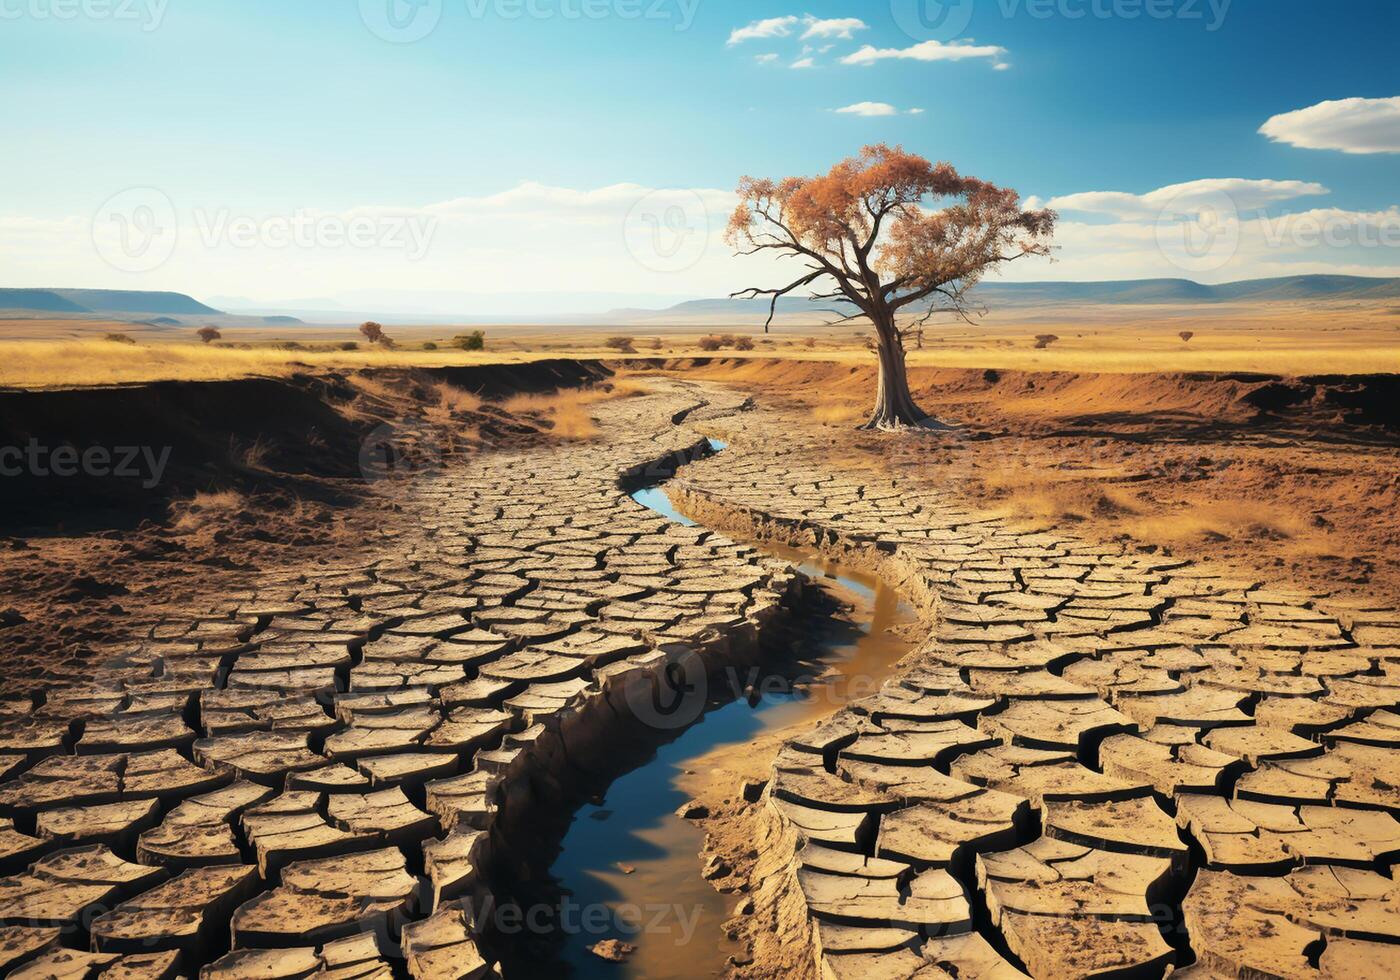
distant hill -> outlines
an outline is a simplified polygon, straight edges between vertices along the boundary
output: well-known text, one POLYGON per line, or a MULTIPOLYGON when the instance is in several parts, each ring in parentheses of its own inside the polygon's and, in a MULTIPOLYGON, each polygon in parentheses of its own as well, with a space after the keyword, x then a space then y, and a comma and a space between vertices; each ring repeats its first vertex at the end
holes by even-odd
MULTIPOLYGON (((1095 305, 1206 304, 1236 302, 1277 302, 1315 300, 1346 301, 1385 301, 1400 299, 1400 279, 1325 275, 1305 275, 1209 285, 1186 279, 1159 279, 1089 282, 1050 282, 982 283, 970 293, 973 303, 993 307, 1057 305, 1095 305)), ((666 317, 682 319, 766 315, 771 300, 718 298, 687 301, 662 310, 629 309, 612 311, 607 316, 621 320, 666 317)), ((781 314, 810 314, 840 308, 834 301, 813 302, 801 297, 780 297, 776 310, 781 314)))
POLYGON ((219 311, 181 293, 157 291, 100 290, 60 288, 42 289, 18 289, 0 288, 0 309, 44 312, 101 314, 112 313, 160 314, 174 316, 222 315, 219 311))
POLYGON ((65 289, 54 289, 55 293, 77 304, 97 312, 153 313, 172 315, 217 315, 222 312, 199 302, 186 294, 171 292, 110 290, 65 289))
POLYGON ((53 290, 39 289, 0 289, 0 309, 26 310, 61 313, 85 313, 91 311, 63 297, 53 290))
POLYGON ((1323 275, 1302 275, 1207 285, 1184 279, 1162 279, 1092 282, 986 283, 973 291, 987 302, 998 300, 1023 303, 1043 302, 1119 304, 1146 304, 1292 301, 1313 299, 1360 300, 1400 298, 1400 278, 1382 278, 1323 275))

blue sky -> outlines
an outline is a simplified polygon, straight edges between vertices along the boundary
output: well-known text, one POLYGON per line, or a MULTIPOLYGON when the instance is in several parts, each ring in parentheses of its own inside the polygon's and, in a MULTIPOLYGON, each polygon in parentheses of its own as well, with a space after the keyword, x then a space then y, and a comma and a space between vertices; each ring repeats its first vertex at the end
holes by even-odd
POLYGON ((355 299, 367 291, 420 296, 422 308, 462 303, 462 296, 557 292, 570 303, 708 295, 752 284, 772 272, 731 258, 716 239, 737 177, 819 172, 867 142, 886 140, 1057 205, 1064 216, 1060 262, 1016 270, 1016 278, 1122 278, 1176 273, 1213 281, 1297 270, 1400 274, 1400 151, 1400 70, 1394 56, 1400 6, 1386 0, 1322 4, 1300 0, 992 0, 940 5, 932 0, 785 3, 718 0, 413 0, 196 0, 0 0, 0 133, 0 284, 172 288, 221 297, 355 299), (1186 221, 1204 194, 1233 205, 1244 231, 1227 261, 1180 269, 1158 246, 1164 189, 1187 184, 1186 221), (113 253, 113 210, 140 208, 175 239, 139 257, 113 253), (340 243, 336 223, 367 215, 375 225, 357 245, 340 243), (1313 214, 1326 234, 1315 236, 1257 222, 1313 214), (283 242, 282 225, 316 216, 307 240, 283 242), (1259 131, 1272 118, 1328 103, 1308 116, 1285 116, 1271 137, 1259 131), (386 28, 389 13, 398 17, 416 41, 386 28), (691 231, 675 255, 664 236, 691 231), (253 228, 242 240, 227 231, 240 221, 253 228), (636 255, 660 240, 662 256, 636 255))

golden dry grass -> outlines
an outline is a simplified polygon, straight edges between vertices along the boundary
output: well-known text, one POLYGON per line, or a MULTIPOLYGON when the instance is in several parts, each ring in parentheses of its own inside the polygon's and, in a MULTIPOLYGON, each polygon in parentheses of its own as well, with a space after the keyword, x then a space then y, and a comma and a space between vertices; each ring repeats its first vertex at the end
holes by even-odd
POLYGON ((591 406, 599 402, 646 393, 646 386, 636 381, 621 378, 608 386, 580 389, 568 389, 547 393, 518 395, 504 401, 500 407, 512 414, 537 415, 546 417, 551 423, 550 435, 556 438, 574 440, 590 438, 599 432, 590 410, 591 406))
POLYGON ((175 343, 133 345, 95 340, 0 342, 0 387, 27 388, 83 387, 148 382, 158 380, 191 381, 218 381, 254 376, 284 376, 299 372, 345 369, 403 367, 436 367, 494 363, 520 363, 555 355, 529 352, 397 351, 378 349, 357 351, 250 349, 175 343))
POLYGON ((444 382, 435 386, 437 396, 437 405, 440 410, 449 414, 456 412, 477 412, 482 407, 483 401, 477 394, 444 382))
MULTIPOLYGON (((1400 314, 1390 307, 1313 303, 1160 307, 1098 306, 998 312, 972 325, 943 323, 926 328, 924 348, 909 351, 909 366, 1112 373, 1206 371, 1284 374, 1400 372, 1400 314), (1054 332, 1060 339, 1048 349, 1035 349, 1035 336, 1054 332), (1182 329, 1195 332, 1189 344, 1179 338, 1182 329)), ((236 348, 227 343, 204 346, 191 336, 145 331, 137 325, 91 321, 0 321, 0 376, 0 387, 68 387, 166 380, 216 380, 307 371, 385 367, 431 367, 532 361, 552 357, 619 358, 605 343, 611 328, 488 326, 488 350, 471 353, 448 347, 421 351, 421 340, 445 343, 457 328, 395 327, 390 333, 415 348, 333 350, 334 342, 353 335, 330 328, 238 329, 238 337, 263 346, 236 348), (131 332, 136 345, 101 341, 102 332, 131 332), (286 350, 272 345, 292 339, 316 349, 286 350)), ((827 327, 808 324, 780 325, 771 337, 748 325, 670 326, 656 350, 651 333, 637 338, 638 357, 694 357, 759 360, 775 357, 866 366, 873 363, 859 324, 827 327), (698 343, 707 333, 732 333, 755 339, 758 350, 704 353, 698 343)))
MULTIPOLYGON (((1024 331, 958 337, 909 351, 906 361, 911 368, 928 367, 1095 373, 1246 372, 1282 375, 1400 373, 1400 329, 1340 331, 1330 334, 1301 329, 1262 334, 1242 329, 1220 330, 1183 344, 1173 333, 1126 328, 1072 334, 1046 350, 1034 348, 1034 335, 1024 331)), ((683 356, 721 357, 727 360, 763 361, 776 356, 795 361, 825 361, 856 366, 873 366, 875 357, 860 344, 825 342, 815 348, 787 347, 777 352, 719 352, 711 355, 692 347, 683 356)))
POLYGON ((223 522, 246 506, 248 501, 242 494, 232 490, 216 491, 198 491, 190 498, 172 505, 172 527, 179 532, 190 532, 223 522))

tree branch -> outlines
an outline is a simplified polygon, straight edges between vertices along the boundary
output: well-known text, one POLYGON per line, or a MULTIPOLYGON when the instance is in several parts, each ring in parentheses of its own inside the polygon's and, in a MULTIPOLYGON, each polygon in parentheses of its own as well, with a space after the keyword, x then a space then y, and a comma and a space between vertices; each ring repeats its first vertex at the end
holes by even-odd
POLYGON ((730 294, 730 298, 745 298, 752 299, 762 295, 771 295, 770 311, 764 326, 765 335, 768 331, 776 312, 776 303, 778 298, 825 275, 825 271, 818 270, 780 289, 767 289, 752 287, 730 294))

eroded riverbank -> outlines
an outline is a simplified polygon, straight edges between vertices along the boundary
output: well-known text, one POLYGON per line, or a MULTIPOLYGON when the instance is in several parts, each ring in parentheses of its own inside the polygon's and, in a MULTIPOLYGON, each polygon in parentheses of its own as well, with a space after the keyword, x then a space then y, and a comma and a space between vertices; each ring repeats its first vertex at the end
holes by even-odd
MULTIPOLYGON (((737 768, 765 770, 785 731, 830 714, 849 699, 873 693, 913 645, 917 622, 913 608, 876 576, 818 554, 764 542, 761 550, 796 566, 808 579, 803 602, 782 634, 764 643, 762 663, 745 668, 730 668, 708 679, 702 714, 657 747, 652 759, 622 775, 576 813, 551 871, 580 915, 576 927, 556 933, 557 954, 541 966, 579 977, 687 980, 720 975, 745 952, 726 926, 740 900, 725 881, 736 869, 722 861, 705 864, 706 814, 722 809, 725 797, 743 797, 743 786, 725 780, 737 768), (607 962, 588 949, 602 940, 616 940, 637 947, 622 963, 607 962), (581 910, 608 910, 585 924, 581 910), (680 816, 690 803, 694 818, 680 816)), ((631 496, 640 504, 686 527, 697 524, 673 504, 664 484, 637 489, 631 496)))

